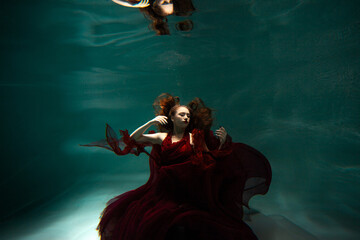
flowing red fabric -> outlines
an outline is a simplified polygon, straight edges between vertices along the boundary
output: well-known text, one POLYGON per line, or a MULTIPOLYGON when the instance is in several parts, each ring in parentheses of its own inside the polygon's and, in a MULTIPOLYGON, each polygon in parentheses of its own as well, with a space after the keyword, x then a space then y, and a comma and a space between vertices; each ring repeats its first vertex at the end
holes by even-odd
MULTIPOLYGON (((194 129, 192 133, 193 139, 193 145, 190 144, 190 137, 188 133, 178 142, 171 143, 171 131, 160 145, 154 144, 149 158, 150 170, 150 176, 147 182, 138 188, 119 195, 110 200, 101 215, 101 219, 97 229, 102 240, 153 240, 200 239, 213 240, 218 239, 235 240, 253 240, 257 238, 251 229, 242 221, 243 211, 243 206, 247 206, 251 197, 257 194, 264 194, 268 191, 271 180, 271 168, 269 162, 260 152, 245 144, 232 142, 231 137, 227 137, 226 142, 219 151, 219 140, 210 132, 206 137, 202 131, 194 129), (209 152, 204 151, 204 141, 209 148, 209 152)), ((118 139, 111 128, 107 125, 107 144, 102 141, 87 146, 95 146, 104 147, 120 155, 132 153, 137 155, 145 151, 143 147, 148 145, 138 144, 131 140, 126 131, 120 131, 122 138, 118 139), (119 147, 123 145, 123 151, 119 147)))
MULTIPOLYGON (((87 144, 81 145, 79 146, 96 147, 101 147, 112 151, 116 154, 119 155, 134 154, 137 156, 142 152, 143 152, 150 156, 150 155, 144 148, 144 147, 149 146, 151 146, 151 144, 141 144, 131 139, 128 133, 128 130, 122 131, 124 130, 119 130, 119 131, 121 138, 119 139, 116 134, 114 130, 107 124, 106 125, 106 139, 105 139, 87 144), (123 147, 123 150, 120 148, 123 147)), ((149 133, 155 133, 154 131, 150 131, 149 133)))

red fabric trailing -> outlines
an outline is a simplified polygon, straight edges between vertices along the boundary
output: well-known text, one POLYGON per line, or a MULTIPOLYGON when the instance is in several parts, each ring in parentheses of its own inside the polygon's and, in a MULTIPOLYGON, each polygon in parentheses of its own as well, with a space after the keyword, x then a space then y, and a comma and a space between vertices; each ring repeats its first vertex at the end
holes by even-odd
MULTIPOLYGON (((249 200, 255 195, 264 194, 268 191, 271 180, 271 168, 267 159, 257 150, 243 143, 234 143, 229 135, 219 150, 220 141, 210 132, 206 132, 195 129, 192 131, 193 141, 191 146, 189 133, 185 134, 181 140, 173 143, 170 132, 160 145, 154 144, 149 158, 150 176, 147 182, 138 188, 119 195, 108 201, 106 206, 101 215, 101 219, 97 228, 102 240, 150 240, 197 239, 216 240, 220 239, 229 240, 257 240, 256 234, 242 221, 243 211, 243 206, 248 207, 249 200), (205 143, 209 151, 205 151, 205 143)), ((121 139, 118 139, 114 131, 107 124, 106 135, 106 145, 103 140, 89 146, 103 147, 114 152, 118 155, 133 154, 138 155, 142 152, 146 152, 143 148, 151 144, 138 144, 130 138, 127 130, 120 130, 121 139)))
MULTIPOLYGON (((119 130, 120 136, 120 140, 114 130, 112 129, 110 125, 106 124, 106 139, 94 142, 87 144, 81 145, 79 146, 100 147, 113 151, 115 154, 120 155, 133 154, 137 156, 142 152, 148 154, 146 155, 150 155, 144 148, 147 146, 151 146, 151 144, 147 143, 137 143, 135 140, 131 139, 128 130, 119 130), (121 146, 123 146, 123 149, 121 149, 121 146)), ((155 131, 150 131, 147 133, 151 134, 156 132, 155 131)))
POLYGON ((144 148, 145 146, 149 146, 150 145, 142 144, 138 143, 130 138, 128 131, 128 130, 122 131, 124 130, 119 130, 120 136, 121 136, 120 140, 118 139, 114 130, 107 124, 106 125, 106 136, 107 142, 108 144, 117 155, 125 155, 131 153, 136 155, 137 156, 142 152, 146 152, 144 148), (120 143, 125 143, 125 147, 122 151, 120 147, 120 143))

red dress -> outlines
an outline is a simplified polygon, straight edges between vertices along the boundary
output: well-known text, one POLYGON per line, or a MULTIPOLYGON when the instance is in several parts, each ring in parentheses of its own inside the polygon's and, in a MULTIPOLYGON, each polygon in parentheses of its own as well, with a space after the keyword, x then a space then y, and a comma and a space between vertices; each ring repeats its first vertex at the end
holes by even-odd
MULTIPOLYGON (((117 196, 109 201, 102 214, 98 229, 102 240, 123 240, 202 239, 211 240, 215 239, 252 240, 257 238, 253 232, 242 220, 243 211, 242 206, 248 206, 249 199, 256 194, 265 194, 268 190, 271 179, 271 168, 266 158, 256 150, 244 144, 232 142, 229 136, 222 150, 216 150, 219 142, 211 133, 205 139, 203 132, 195 129, 192 133, 194 146, 190 145, 190 138, 188 132, 179 142, 171 143, 171 132, 165 138, 161 145, 154 144, 149 158, 150 170, 150 176, 147 182, 140 187, 117 196), (204 152, 201 146, 204 139, 211 152, 204 152)), ((112 130, 108 125, 107 132, 107 147, 98 143, 92 144, 110 149, 120 155, 131 153, 138 154, 144 151, 145 144, 138 144, 131 140, 127 131, 119 131, 123 136, 119 141, 112 130), (125 148, 120 150, 122 143, 125 148)))

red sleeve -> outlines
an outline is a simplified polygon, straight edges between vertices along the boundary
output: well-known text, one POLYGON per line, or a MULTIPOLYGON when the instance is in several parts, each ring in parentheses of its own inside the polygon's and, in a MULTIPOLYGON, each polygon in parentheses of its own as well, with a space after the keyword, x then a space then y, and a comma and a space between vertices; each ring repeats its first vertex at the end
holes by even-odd
POLYGON ((229 214, 235 216, 242 216, 242 206, 249 207, 249 200, 255 195, 260 194, 264 194, 268 191, 271 181, 272 173, 270 164, 265 156, 257 150, 243 143, 232 142, 232 138, 228 135, 225 143, 220 150, 218 149, 220 142, 210 131, 204 139, 204 133, 196 129, 193 133, 195 155, 197 161, 207 168, 212 170, 210 187, 213 188, 212 192, 219 195, 215 197, 218 200, 217 204, 221 205, 224 210, 229 214), (210 151, 206 153, 201 147, 204 140, 205 140, 210 151))

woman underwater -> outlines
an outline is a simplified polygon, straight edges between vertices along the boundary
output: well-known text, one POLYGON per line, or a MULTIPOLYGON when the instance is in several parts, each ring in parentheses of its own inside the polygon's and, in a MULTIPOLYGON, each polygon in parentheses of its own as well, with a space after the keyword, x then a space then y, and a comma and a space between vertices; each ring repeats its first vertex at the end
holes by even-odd
MULTIPOLYGON (((170 35, 170 30, 168 24, 167 16, 172 15, 180 16, 185 17, 191 16, 195 9, 192 3, 192 0, 112 0, 113 2, 126 7, 138 8, 143 13, 145 17, 151 21, 149 28, 155 31, 157 35, 170 35)), ((187 32, 193 30, 193 23, 190 19, 186 19, 175 24, 177 30, 187 32)))
POLYGON ((217 129, 214 136, 210 129, 213 121, 211 109, 205 106, 201 99, 196 98, 187 105, 180 105, 178 97, 164 93, 155 99, 153 106, 155 110, 156 117, 138 128, 130 136, 127 130, 120 131, 121 139, 117 138, 115 132, 107 124, 106 135, 106 141, 93 143, 86 146, 97 146, 106 148, 120 155, 131 153, 137 155, 143 152, 149 155, 150 177, 146 183, 138 188, 124 193, 110 200, 102 213, 100 222, 97 229, 102 240, 153 240, 200 239, 253 240, 258 238, 243 220, 243 206, 248 207, 249 198, 257 194, 264 194, 268 191, 271 180, 271 168, 269 162, 261 153, 249 146, 241 143, 234 143, 224 128, 217 129), (157 125, 160 131, 156 133, 151 131, 145 135, 145 131, 152 125, 157 125), (153 146, 150 154, 145 151, 144 146, 153 146))

